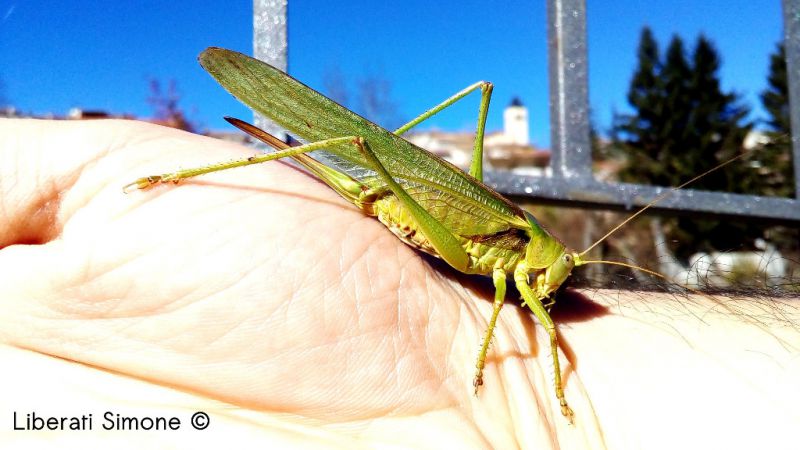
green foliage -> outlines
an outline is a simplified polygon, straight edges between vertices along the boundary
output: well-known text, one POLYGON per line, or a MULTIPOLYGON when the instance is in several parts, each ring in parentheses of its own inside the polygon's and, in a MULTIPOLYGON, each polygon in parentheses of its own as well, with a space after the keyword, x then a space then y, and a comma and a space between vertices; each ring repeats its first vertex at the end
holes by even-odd
MULTIPOLYGON (((743 121, 749 109, 739 103, 739 95, 721 90, 718 74, 720 60, 710 41, 703 36, 698 37, 690 62, 686 57, 683 41, 677 36, 670 41, 664 60, 659 55, 658 45, 649 29, 645 28, 642 33, 638 54, 639 65, 633 77, 627 99, 636 112, 630 115, 617 115, 614 128, 615 144, 629 154, 629 162, 620 175, 623 181, 670 186, 676 185, 740 153, 744 139, 752 125, 743 121)), ((720 172, 701 179, 695 187, 703 189, 745 192, 739 176, 731 176, 729 172, 720 172)))
MULTIPOLYGON (((616 115, 613 133, 615 146, 628 154, 627 163, 619 175, 623 181, 666 186, 675 186, 743 152, 743 141, 753 125, 744 121, 749 109, 740 103, 738 94, 721 90, 719 77, 720 59, 711 42, 704 36, 699 36, 688 59, 681 37, 673 37, 662 60, 655 38, 650 29, 644 27, 637 54, 638 65, 631 82, 628 99, 635 112, 629 115, 616 115)), ((666 222, 667 234, 676 254, 684 258, 698 251, 736 248, 762 234, 761 230, 740 224, 681 218, 666 222)), ((758 174, 749 165, 739 165, 734 169, 715 172, 698 181, 692 188, 756 194, 761 185, 758 174)))
POLYGON ((767 122, 771 129, 777 133, 788 134, 791 132, 787 70, 785 48, 782 43, 777 45, 776 52, 770 55, 770 64, 768 78, 768 88, 761 93, 761 100, 764 107, 770 116, 767 122))
POLYGON ((770 61, 768 79, 768 88, 761 93, 761 100, 764 107, 770 116, 765 122, 772 130, 766 134, 767 140, 758 150, 753 162, 762 178, 766 193, 768 195, 789 197, 793 195, 793 173, 790 136, 791 130, 786 56, 783 44, 778 44, 775 53, 770 55, 770 61))

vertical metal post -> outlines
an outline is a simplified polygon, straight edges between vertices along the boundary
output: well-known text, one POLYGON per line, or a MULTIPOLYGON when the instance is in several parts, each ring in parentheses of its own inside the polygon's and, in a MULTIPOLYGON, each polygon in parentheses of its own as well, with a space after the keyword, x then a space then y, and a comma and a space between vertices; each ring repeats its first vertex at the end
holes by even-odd
POLYGON ((591 178, 591 150, 589 118, 586 13, 585 0, 547 0, 548 20, 548 57, 550 86, 551 142, 551 167, 555 178, 591 178))
MULTIPOLYGON (((286 72, 288 68, 287 14, 287 0, 253 0, 254 11, 253 16, 253 35, 254 57, 266 62, 273 66, 286 72)), ((279 127, 267 119, 255 114, 255 124, 261 128, 281 138, 285 138, 285 132, 279 127)))
POLYGON ((783 0, 784 32, 784 43, 786 54, 787 73, 788 77, 790 115, 791 125, 791 137, 793 153, 795 192, 795 198, 800 200, 800 0, 783 0))

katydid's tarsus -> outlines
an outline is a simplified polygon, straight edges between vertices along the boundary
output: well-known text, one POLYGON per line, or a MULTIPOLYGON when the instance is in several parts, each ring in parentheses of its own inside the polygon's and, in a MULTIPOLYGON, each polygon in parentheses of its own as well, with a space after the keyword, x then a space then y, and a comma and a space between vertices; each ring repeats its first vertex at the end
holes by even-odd
POLYGON ((256 112, 269 118, 309 144, 292 147, 252 125, 237 119, 226 118, 235 126, 278 150, 240 160, 140 178, 124 188, 146 189, 158 183, 175 182, 206 173, 288 157, 292 158, 365 213, 376 217, 400 239, 411 246, 442 259, 460 272, 492 276, 495 288, 493 311, 479 351, 473 385, 476 393, 483 382, 483 368, 498 316, 505 300, 506 278, 511 274, 525 304, 530 308, 548 333, 554 370, 554 389, 563 415, 571 421, 573 413, 565 398, 559 361, 557 331, 549 313, 553 301, 550 297, 568 277, 575 266, 604 261, 585 261, 583 256, 590 248, 580 254, 571 250, 539 224, 535 218, 482 183, 483 134, 492 90, 491 83, 478 81, 391 133, 357 115, 267 64, 239 53, 219 48, 209 48, 200 55, 200 63, 224 88, 256 112), (481 93, 478 123, 469 174, 403 139, 400 135, 478 89, 481 93), (327 165, 311 157, 307 152, 323 151, 327 165))

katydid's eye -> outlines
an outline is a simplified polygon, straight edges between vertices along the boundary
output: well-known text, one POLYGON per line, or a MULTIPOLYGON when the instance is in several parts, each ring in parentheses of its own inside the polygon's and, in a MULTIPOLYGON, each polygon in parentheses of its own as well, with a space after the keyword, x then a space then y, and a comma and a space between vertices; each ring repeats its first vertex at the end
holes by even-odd
POLYGON ((571 263, 572 259, 571 255, 567 254, 565 254, 564 257, 564 261, 567 263, 571 263))

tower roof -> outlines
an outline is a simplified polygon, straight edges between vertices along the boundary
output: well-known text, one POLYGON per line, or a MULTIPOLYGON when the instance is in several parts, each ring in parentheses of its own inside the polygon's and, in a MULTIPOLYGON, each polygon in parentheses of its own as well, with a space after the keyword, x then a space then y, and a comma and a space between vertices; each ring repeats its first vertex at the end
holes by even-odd
POLYGON ((513 97, 509 106, 516 106, 521 107, 519 106, 524 106, 519 97, 515 96, 516 97, 513 97))

